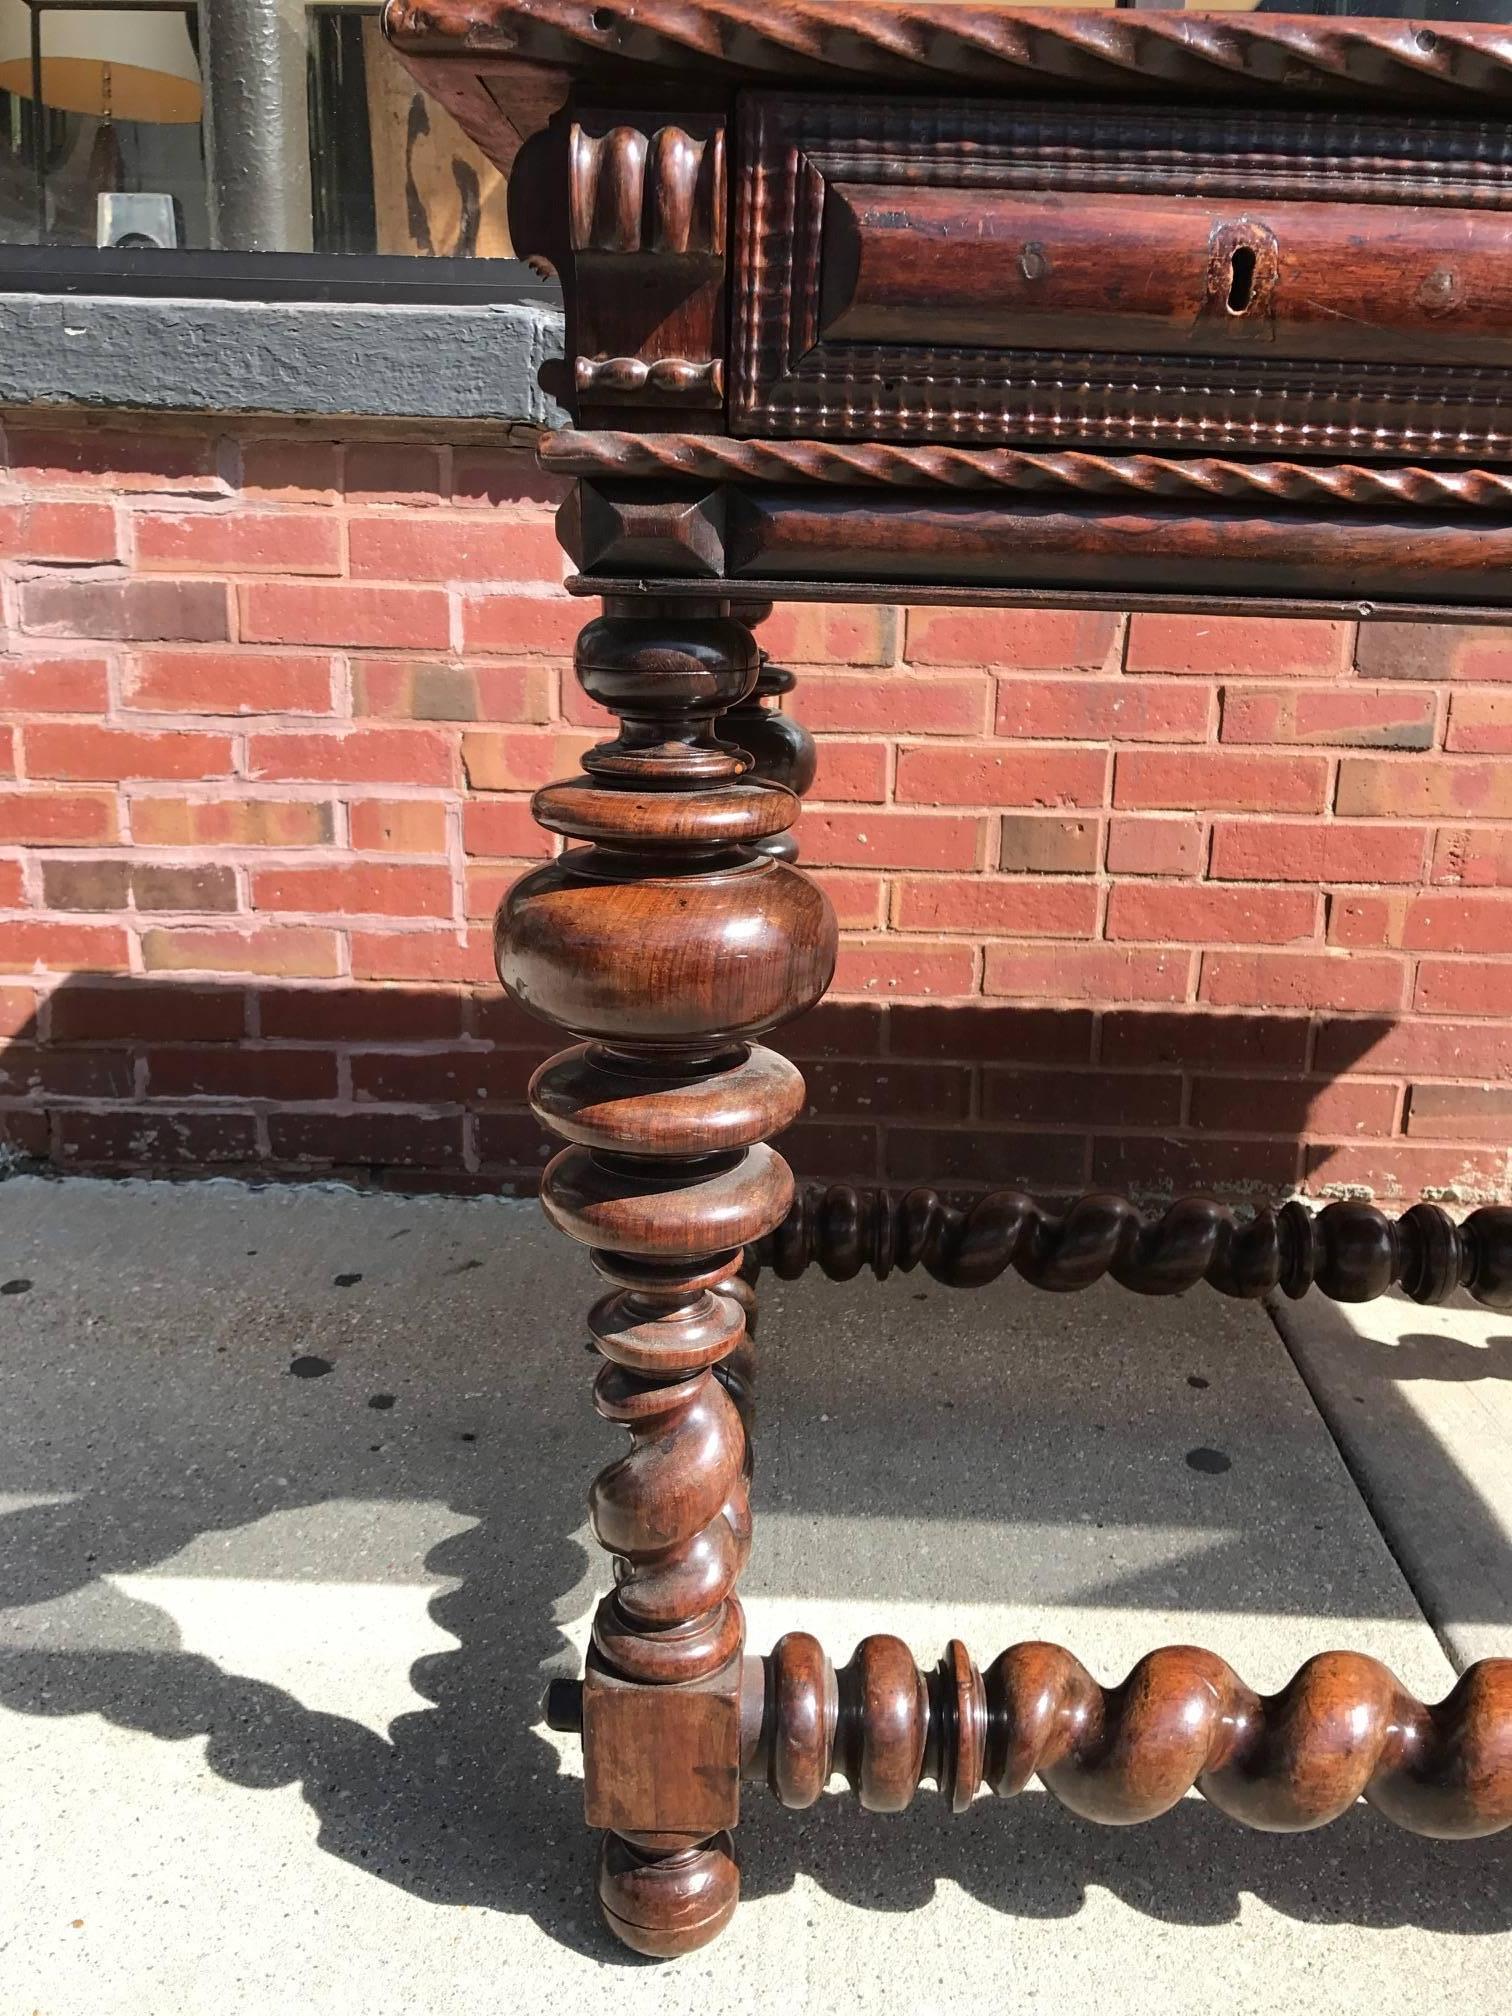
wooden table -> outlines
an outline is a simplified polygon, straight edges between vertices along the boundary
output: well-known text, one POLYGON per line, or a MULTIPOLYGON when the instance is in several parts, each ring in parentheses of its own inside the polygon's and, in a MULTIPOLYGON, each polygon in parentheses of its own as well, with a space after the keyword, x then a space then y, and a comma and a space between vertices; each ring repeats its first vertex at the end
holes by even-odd
POLYGON ((549 1719, 582 1731, 588 1823, 605 1831, 598 1894, 613 1930, 642 1953, 677 1955, 715 1936, 739 1895, 732 1837, 743 1777, 801 1809, 840 1772, 871 1811, 900 1811, 930 1779, 956 1808, 1040 1781, 1084 1817, 1120 1825, 1163 1813, 1193 1785, 1245 1825, 1286 1830, 1322 1825, 1362 1797, 1416 1833, 1478 1837, 1512 1824, 1512 1661, 1484 1661, 1428 1708, 1369 1657, 1329 1653, 1264 1699, 1207 1651, 1160 1649, 1109 1690, 1058 1646, 1016 1645, 982 1674, 957 1642, 929 1675, 894 1637, 869 1637, 839 1672, 804 1633, 748 1657, 736 1586, 751 1545, 747 1433, 757 1266, 911 1267, 969 1285, 1005 1271, 1062 1290, 1107 1275, 1148 1294, 1208 1281, 1228 1293, 1473 1295, 1512 1309, 1512 1211, 1381 1213, 1362 1203, 1234 1215, 1195 1198, 1148 1222, 1122 1198, 1089 1196, 1059 1216, 1012 1192, 953 1209, 928 1189, 897 1199, 839 1188, 802 1198, 770 1141, 800 1113, 801 1076, 757 1038, 821 998, 835 962, 835 920, 789 837, 814 766, 812 742, 768 702, 792 686, 751 635, 774 600, 865 600, 1504 620, 1512 606, 1512 35, 1497 26, 1150 11, 1027 13, 934 0, 390 0, 386 31, 406 63, 510 177, 515 246, 561 276, 568 334, 559 390, 577 425, 544 443, 543 462, 578 479, 560 517, 577 593, 604 600, 577 643, 577 675, 621 731, 534 800, 540 824, 575 844, 512 888, 496 923, 500 975, 517 1000, 580 1040, 537 1073, 531 1102, 564 1145, 542 1181, 548 1215, 590 1250, 609 1290, 591 1312, 598 1411, 630 1439, 591 1487, 593 1530, 616 1559, 582 1682, 552 1688, 549 1719))

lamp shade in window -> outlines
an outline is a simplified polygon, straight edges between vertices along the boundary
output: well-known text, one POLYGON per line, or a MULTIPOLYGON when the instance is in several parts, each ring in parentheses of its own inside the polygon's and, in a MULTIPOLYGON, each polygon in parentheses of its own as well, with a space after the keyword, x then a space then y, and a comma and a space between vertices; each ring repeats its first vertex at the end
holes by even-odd
MULTIPOLYGON (((113 6, 76 11, 40 9, 42 49, 42 102, 51 109, 105 120, 179 124, 198 123, 203 108, 200 75, 184 15, 113 6)), ((30 11, 24 0, 0 0, 0 89, 27 99, 33 94, 30 11)))

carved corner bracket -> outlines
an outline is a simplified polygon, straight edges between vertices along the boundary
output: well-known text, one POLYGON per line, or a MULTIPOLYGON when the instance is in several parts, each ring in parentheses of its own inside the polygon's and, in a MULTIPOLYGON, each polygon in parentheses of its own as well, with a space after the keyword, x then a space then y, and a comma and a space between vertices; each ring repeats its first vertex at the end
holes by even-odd
POLYGON ((582 407, 719 409, 724 393, 724 294, 728 204, 724 118, 717 114, 678 116, 582 110, 571 120, 567 134, 567 216, 575 310, 574 381, 582 407))

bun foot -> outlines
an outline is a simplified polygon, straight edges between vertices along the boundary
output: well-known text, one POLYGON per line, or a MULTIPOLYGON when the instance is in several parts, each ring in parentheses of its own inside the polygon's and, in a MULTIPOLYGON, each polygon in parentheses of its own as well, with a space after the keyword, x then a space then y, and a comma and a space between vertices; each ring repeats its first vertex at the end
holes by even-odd
POLYGON ((615 1935, 632 1950, 652 1958, 674 1958, 709 1944, 732 1918, 739 1896, 739 1871, 730 1834, 723 1831, 699 1845, 663 1856, 648 1852, 613 1832, 605 1834, 599 1864, 598 1892, 606 1922, 615 1935))

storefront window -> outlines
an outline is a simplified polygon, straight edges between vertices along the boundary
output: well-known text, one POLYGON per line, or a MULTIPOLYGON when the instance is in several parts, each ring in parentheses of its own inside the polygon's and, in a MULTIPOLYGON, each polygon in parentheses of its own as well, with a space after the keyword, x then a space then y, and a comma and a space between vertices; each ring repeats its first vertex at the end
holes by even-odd
POLYGON ((431 257, 509 257, 505 177, 435 101, 420 91, 382 37, 378 9, 311 9, 310 122, 314 241, 317 250, 431 257))
POLYGON ((8 243, 205 245, 208 241, 201 129, 202 94, 192 12, 30 7, 25 0, 0 0, 0 236, 8 243))
POLYGON ((80 4, 80 0, 0 0, 0 244, 13 246, 248 250, 459 258, 510 256, 503 177, 441 107, 422 94, 382 38, 378 0, 362 5, 307 4, 307 0, 231 0, 241 12, 230 31, 244 36, 264 12, 272 60, 257 73, 258 90, 279 93, 275 119, 236 82, 229 106, 211 106, 217 72, 208 44, 216 34, 216 3, 80 4), (272 200, 245 221, 246 184, 262 178, 272 200), (216 200, 220 182, 239 192, 236 216, 216 200))

